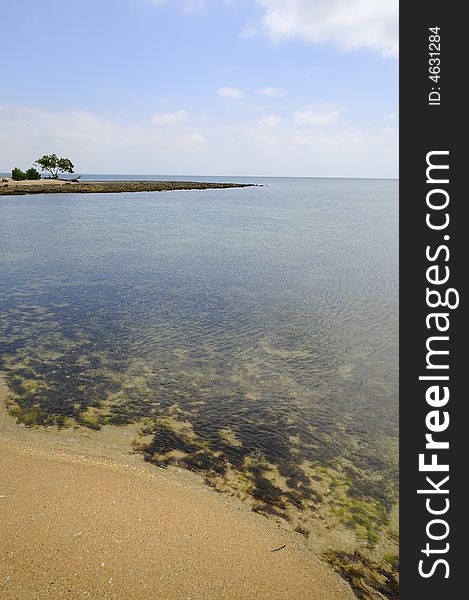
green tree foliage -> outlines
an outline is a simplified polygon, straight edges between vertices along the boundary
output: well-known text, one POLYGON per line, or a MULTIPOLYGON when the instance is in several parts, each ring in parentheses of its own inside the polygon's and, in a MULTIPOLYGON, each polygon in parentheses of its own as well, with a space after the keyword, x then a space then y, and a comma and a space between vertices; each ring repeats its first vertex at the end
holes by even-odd
POLYGON ((25 175, 27 180, 36 180, 41 179, 41 175, 38 170, 33 167, 31 167, 26 171, 25 175))
POLYGON ((25 180, 27 177, 25 172, 24 172, 20 169, 16 167, 12 169, 12 179, 16 181, 25 180))
POLYGON ((20 169, 16 167, 12 171, 12 179, 16 181, 29 180, 36 180, 41 179, 41 174, 33 167, 31 167, 25 172, 20 169))
POLYGON ((73 173, 74 169, 74 166, 71 161, 67 158, 59 158, 55 153, 50 155, 45 155, 38 159, 35 164, 39 166, 43 172, 49 173, 50 177, 56 179, 58 178, 59 173, 73 173))

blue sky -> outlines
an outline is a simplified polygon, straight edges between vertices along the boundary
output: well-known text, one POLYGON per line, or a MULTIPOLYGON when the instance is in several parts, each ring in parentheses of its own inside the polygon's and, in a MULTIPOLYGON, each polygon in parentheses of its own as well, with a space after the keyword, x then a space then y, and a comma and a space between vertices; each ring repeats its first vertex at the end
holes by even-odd
POLYGON ((9 24, 1 32, 2 90, 0 97, 0 171, 9 171, 13 166, 28 167, 39 155, 54 152, 71 158, 79 172, 215 175, 324 176, 397 177, 397 112, 398 102, 397 1, 393 0, 110 0, 55 1, 16 0, 2 6, 2 20, 9 24))

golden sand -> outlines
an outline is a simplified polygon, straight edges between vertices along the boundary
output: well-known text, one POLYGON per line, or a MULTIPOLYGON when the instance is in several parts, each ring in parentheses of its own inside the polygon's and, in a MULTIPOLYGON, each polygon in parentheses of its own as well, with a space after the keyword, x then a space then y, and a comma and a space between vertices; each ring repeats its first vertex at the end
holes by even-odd
POLYGON ((49 436, 42 431, 28 431, 17 426, 2 407, 0 418, 0 600, 66 599, 127 600, 269 600, 353 600, 354 596, 347 584, 326 565, 308 552, 294 534, 290 534, 265 518, 245 510, 242 505, 213 491, 185 472, 162 471, 149 465, 143 465, 124 453, 118 443, 100 445, 77 445, 69 433, 49 436))

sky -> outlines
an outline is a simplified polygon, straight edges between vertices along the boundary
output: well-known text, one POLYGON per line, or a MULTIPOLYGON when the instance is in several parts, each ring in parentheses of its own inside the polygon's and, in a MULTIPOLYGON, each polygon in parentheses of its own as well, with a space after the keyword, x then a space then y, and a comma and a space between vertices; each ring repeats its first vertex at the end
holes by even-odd
POLYGON ((2 27, 0 37, 1 74, 0 87, 0 172, 7 172, 16 166, 26 170, 41 155, 53 153, 72 159, 78 173, 257 176, 398 177, 398 0, 77 0, 1 0, 2 27))

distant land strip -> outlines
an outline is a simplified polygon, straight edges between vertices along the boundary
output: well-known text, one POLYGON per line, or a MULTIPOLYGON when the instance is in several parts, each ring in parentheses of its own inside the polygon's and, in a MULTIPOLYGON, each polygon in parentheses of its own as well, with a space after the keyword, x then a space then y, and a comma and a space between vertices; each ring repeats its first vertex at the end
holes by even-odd
POLYGON ((14 195, 60 193, 109 193, 155 191, 220 189, 255 186, 259 184, 243 183, 223 183, 201 182, 163 181, 83 181, 77 182, 53 180, 54 181, 28 182, 13 182, 9 179, 9 183, 0 184, 0 195, 14 195))

